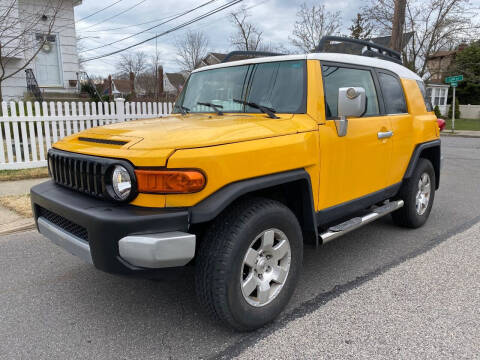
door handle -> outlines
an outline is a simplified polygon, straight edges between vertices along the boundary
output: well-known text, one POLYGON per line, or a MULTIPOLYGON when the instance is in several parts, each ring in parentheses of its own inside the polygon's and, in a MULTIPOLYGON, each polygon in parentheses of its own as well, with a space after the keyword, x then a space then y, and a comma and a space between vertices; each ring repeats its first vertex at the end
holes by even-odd
POLYGON ((387 139, 393 136, 393 131, 388 131, 384 132, 378 132, 378 139, 387 139))

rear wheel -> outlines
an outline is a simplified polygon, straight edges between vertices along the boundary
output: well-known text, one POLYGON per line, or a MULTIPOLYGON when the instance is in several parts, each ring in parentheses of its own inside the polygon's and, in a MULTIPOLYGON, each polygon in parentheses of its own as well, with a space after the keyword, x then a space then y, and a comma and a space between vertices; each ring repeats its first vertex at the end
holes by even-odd
POLYGON ((249 199, 235 204, 224 212, 211 226, 200 245, 196 266, 196 288, 199 301, 213 316, 239 331, 253 330, 273 320, 284 309, 293 293, 299 275, 303 253, 303 243, 301 229, 295 216, 284 204, 268 199, 249 199))
POLYGON ((435 193, 435 186, 436 182, 434 169, 430 161, 424 158, 420 158, 416 168, 410 178, 405 181, 399 194, 399 198, 404 199, 404 206, 396 212, 392 213, 392 217, 395 223, 401 226, 413 228, 417 228, 421 226, 427 221, 433 205, 435 193))

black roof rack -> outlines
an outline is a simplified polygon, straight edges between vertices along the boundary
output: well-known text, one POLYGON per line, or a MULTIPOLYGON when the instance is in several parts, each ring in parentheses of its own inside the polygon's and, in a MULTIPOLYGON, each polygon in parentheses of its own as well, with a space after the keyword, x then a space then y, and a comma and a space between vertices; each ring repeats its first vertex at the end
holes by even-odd
POLYGON ((220 62, 223 63, 228 62, 232 57, 236 56, 240 56, 253 57, 251 58, 258 57, 263 57, 278 56, 283 55, 285 54, 269 52, 261 51, 233 51, 226 55, 226 57, 220 62))
POLYGON ((370 41, 350 38, 346 37, 332 36, 324 36, 317 47, 313 52, 315 53, 320 52, 326 52, 326 45, 332 42, 350 43, 359 45, 366 46, 366 50, 362 51, 362 56, 374 57, 394 62, 399 64, 403 64, 402 60, 401 53, 387 47, 374 43, 370 41))

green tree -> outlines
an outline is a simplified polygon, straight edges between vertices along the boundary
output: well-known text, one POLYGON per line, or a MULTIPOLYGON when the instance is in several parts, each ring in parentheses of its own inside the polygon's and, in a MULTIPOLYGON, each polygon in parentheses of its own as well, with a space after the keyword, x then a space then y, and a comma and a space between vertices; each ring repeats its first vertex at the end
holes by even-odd
MULTIPOLYGON (((460 118, 461 114, 459 106, 459 102, 457 97, 455 100, 455 118, 458 119, 460 118)), ((453 114, 452 113, 452 106, 450 103, 448 114, 448 118, 450 118, 451 119, 453 114)))
POLYGON ((434 108, 434 112, 437 118, 440 118, 442 116, 438 105, 437 104, 434 108))
POLYGON ((464 81, 460 82, 456 92, 457 95, 462 104, 480 104, 480 42, 476 42, 456 54, 455 64, 450 71, 452 75, 463 74, 464 76, 464 81))
POLYGON ((356 18, 352 19, 352 24, 349 28, 350 32, 351 32, 350 36, 355 39, 368 39, 370 36, 372 32, 373 27, 372 26, 369 22, 361 13, 357 13, 357 14, 356 18))

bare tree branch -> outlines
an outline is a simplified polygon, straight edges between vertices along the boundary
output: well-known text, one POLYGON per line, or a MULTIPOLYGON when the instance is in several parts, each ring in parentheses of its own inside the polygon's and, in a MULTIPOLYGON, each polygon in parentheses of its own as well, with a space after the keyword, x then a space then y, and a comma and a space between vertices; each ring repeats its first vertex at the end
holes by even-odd
POLYGON ((190 72, 199 67, 203 58, 207 55, 208 49, 208 40, 205 35, 201 32, 194 32, 190 31, 186 33, 184 38, 177 42, 177 57, 184 70, 188 71, 190 72))
MULTIPOLYGON (((469 0, 408 0, 406 13, 405 32, 414 32, 413 38, 404 49, 404 63, 421 76, 427 78, 429 77, 427 65, 428 58, 434 53, 440 50, 450 50, 454 48, 460 43, 478 38, 480 27, 475 16, 479 11, 471 5, 469 0)), ((394 4, 394 0, 370 0, 369 4, 363 8, 363 16, 369 19, 378 35, 391 35, 394 4)))
POLYGON ((255 51, 259 50, 262 42, 262 32, 257 29, 253 23, 247 22, 250 15, 246 7, 242 7, 239 11, 230 14, 231 22, 235 28, 235 33, 231 36, 230 40, 232 45, 238 50, 245 51, 255 51))
POLYGON ((121 75, 128 78, 130 73, 133 73, 136 77, 145 71, 148 65, 148 61, 146 53, 141 51, 133 52, 121 54, 121 58, 117 63, 117 67, 121 75))
POLYGON ((305 52, 310 52, 318 46, 320 41, 323 36, 335 34, 339 31, 341 24, 341 11, 333 12, 327 11, 324 5, 313 6, 309 7, 305 2, 300 7, 297 13, 297 19, 290 39, 293 45, 305 52))

